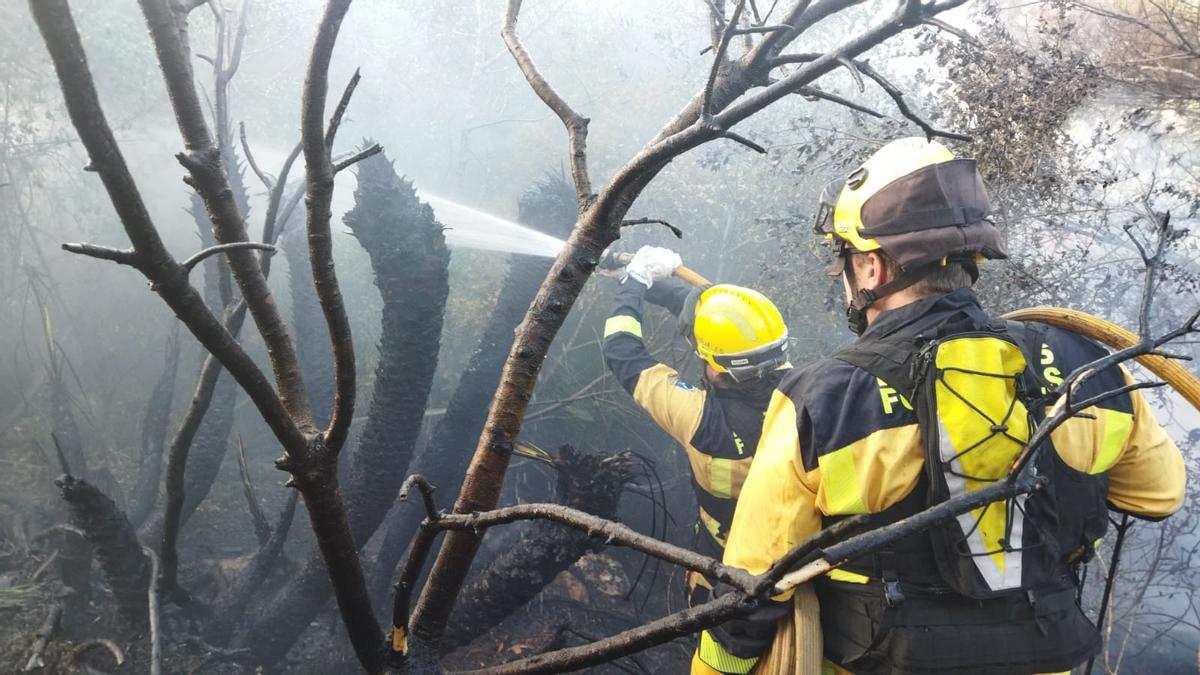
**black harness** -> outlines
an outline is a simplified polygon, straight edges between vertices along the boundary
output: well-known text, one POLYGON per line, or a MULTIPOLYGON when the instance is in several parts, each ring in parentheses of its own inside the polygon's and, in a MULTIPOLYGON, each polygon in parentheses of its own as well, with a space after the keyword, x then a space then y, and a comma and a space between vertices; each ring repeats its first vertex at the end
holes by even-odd
MULTIPOLYGON (((1020 551, 1022 567, 1021 588, 986 593, 969 573, 972 568, 960 530, 934 528, 905 539, 880 552, 850 562, 841 568, 870 578, 865 585, 823 578, 815 584, 820 600, 826 657, 856 673, 1013 673, 1052 672, 1070 669, 1100 649, 1100 633, 1079 608, 1074 568, 1089 559, 1093 541, 1103 536, 1107 520, 1104 500, 1108 484, 1105 476, 1083 474, 1066 465, 1052 448, 1045 449, 1034 468, 1050 480, 1047 488, 1023 501, 1025 532, 1022 540, 1004 544, 1006 551, 1020 551)), ((1016 383, 1018 394, 1031 414, 1030 429, 1044 409, 1043 385, 1032 367, 1044 341, 1043 329, 1034 325, 990 320, 977 311, 916 335, 892 335, 861 340, 832 356, 883 380, 914 404, 926 451, 926 468, 912 493, 880 514, 883 524, 899 521, 945 499, 939 492, 941 458, 931 459, 930 429, 936 429, 936 410, 925 385, 929 367, 920 357, 934 340, 974 333, 1000 336, 1019 345, 1028 365, 1016 383)), ((826 517, 827 526, 838 518, 826 517)))

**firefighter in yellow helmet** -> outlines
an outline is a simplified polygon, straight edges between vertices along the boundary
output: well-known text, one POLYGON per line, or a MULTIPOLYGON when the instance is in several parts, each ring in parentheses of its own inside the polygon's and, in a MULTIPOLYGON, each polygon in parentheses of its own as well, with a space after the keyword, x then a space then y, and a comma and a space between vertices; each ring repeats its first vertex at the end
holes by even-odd
MULTIPOLYGON (((844 517, 871 512, 884 524, 898 521, 942 501, 1003 479, 1050 400, 1045 395, 1071 371, 1107 353, 1082 336, 1045 325, 999 321, 984 312, 972 290, 981 260, 1005 257, 976 165, 921 137, 893 141, 825 192, 816 228, 837 255, 832 270, 843 279, 855 343, 783 378, 769 406, 753 466, 744 484, 723 560, 758 575, 795 545, 844 517)), ((1186 477, 1181 453, 1164 431, 1139 390, 1104 398, 1058 429, 1032 468, 1049 482, 1043 490, 981 508, 853 561, 738 620, 703 633, 692 673, 747 673, 768 653, 759 672, 948 673, 1043 673, 1069 670, 1100 650, 1100 633, 1077 604, 1076 576, 1106 531, 1109 508, 1147 519, 1167 518, 1182 504, 1186 477), (794 646, 790 662, 774 658, 795 609, 818 598, 825 666, 808 650, 794 646)), ((1118 390, 1132 380, 1122 367, 1110 367, 1089 380, 1074 395, 1080 401, 1118 390)))
MULTIPOLYGON (((643 247, 634 255, 615 294, 615 308, 605 324, 603 346, 605 361, 623 388, 685 451, 692 470, 692 482, 699 508, 696 549, 720 559, 739 491, 752 461, 767 404, 786 367, 787 329, 777 308, 765 296, 751 289, 724 283, 696 290, 671 276, 681 262, 678 254, 666 248, 643 247), (660 305, 679 318, 680 331, 704 363, 704 376, 698 387, 681 380, 676 369, 653 358, 645 346, 642 321, 644 300, 660 305)), ((697 604, 707 599, 712 583, 693 572, 687 578, 690 603, 697 604)))

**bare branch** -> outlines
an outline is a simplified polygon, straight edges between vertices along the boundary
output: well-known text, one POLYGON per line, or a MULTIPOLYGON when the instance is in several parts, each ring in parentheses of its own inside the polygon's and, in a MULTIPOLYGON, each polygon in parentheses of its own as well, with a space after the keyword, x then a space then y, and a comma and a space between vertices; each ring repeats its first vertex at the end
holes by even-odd
POLYGON ((983 47, 982 43, 976 38, 964 30, 951 25, 940 19, 930 17, 923 20, 925 24, 952 35, 963 41, 976 47, 983 47))
POLYGON ((361 161, 382 152, 382 148, 379 144, 375 144, 338 163, 333 166, 333 170, 335 174, 361 161))
POLYGON ((967 135, 938 129, 931 125, 911 110, 906 101, 902 92, 867 62, 863 61, 857 63, 859 70, 878 84, 893 100, 901 114, 922 129, 929 140, 938 137, 968 142, 973 142, 973 138, 967 135))
POLYGON ((63 250, 73 253, 99 259, 113 261, 119 264, 137 267, 137 258, 136 251, 132 249, 119 249, 82 243, 65 243, 61 245, 63 250))
POLYGON ((776 24, 778 25, 760 26, 753 26, 737 28, 733 30, 733 35, 742 35, 770 33, 787 30, 792 30, 793 26, 785 24, 776 24))
POLYGON ((578 113, 567 103, 540 73, 531 57, 524 47, 517 32, 517 22, 523 0, 509 0, 501 35, 506 45, 530 86, 543 102, 557 115, 567 131, 571 172, 581 213, 594 199, 587 163, 586 144, 589 120, 578 113))
POLYGON ((42 669, 45 665, 44 656, 47 647, 54 634, 58 629, 63 612, 63 605, 55 604, 51 609, 46 618, 35 633, 35 643, 31 654, 24 668, 24 672, 31 672, 42 669))
POLYGON ((876 118, 881 118, 885 116, 882 113, 850 100, 834 94, 812 87, 803 87, 795 93, 811 100, 822 99, 840 105, 876 118))
POLYGON ((182 262, 182 267, 186 272, 190 272, 194 267, 205 259, 214 255, 231 251, 253 249, 266 251, 274 253, 276 251, 276 247, 270 244, 251 241, 243 241, 217 245, 203 249, 182 262))
POLYGON ((245 454, 245 445, 239 433, 238 442, 238 463, 243 492, 255 531, 256 537, 260 546, 265 546, 271 535, 271 527, 266 518, 259 503, 251 478, 245 454))
POLYGON ((245 127, 245 122, 239 123, 239 133, 241 145, 248 164, 267 190, 271 190, 273 187, 274 180, 260 168, 256 161, 254 156, 249 147, 245 127))
POLYGON ((160 599, 161 595, 159 587, 159 560, 153 549, 147 546, 142 546, 143 553, 149 558, 151 567, 150 581, 147 592, 151 650, 150 671, 151 675, 161 675, 162 671, 161 631, 160 626, 160 599))
POLYGON ((477 513, 463 514, 444 514, 430 524, 436 530, 464 530, 479 531, 498 525, 532 519, 552 520, 584 532, 590 537, 602 540, 607 544, 621 545, 703 573, 706 577, 724 582, 748 592, 757 586, 755 578, 743 569, 725 565, 719 561, 640 533, 622 524, 558 504, 544 503, 526 503, 477 513))
POLYGON ((647 224, 659 224, 669 229, 676 238, 683 239, 683 231, 677 227, 664 220, 648 218, 638 218, 636 219, 627 219, 622 221, 621 227, 626 227, 647 224))
POLYGON ((745 8, 746 0, 738 0, 731 17, 724 29, 719 43, 714 51, 714 58, 704 90, 700 114, 701 120, 709 121, 713 112, 713 94, 719 74, 728 67, 726 57, 729 45, 733 37, 741 15, 745 8))
POLYGON ((357 68, 347 84, 329 121, 325 139, 325 143, 328 150, 331 152, 335 138, 348 107, 351 99, 361 79, 360 69, 357 68))
POLYGON ((440 516, 434 497, 434 489, 422 475, 415 474, 408 477, 404 482, 398 494, 398 499, 403 502, 407 500, 413 487, 416 487, 421 494, 423 504, 427 517, 432 521, 438 520, 440 516))
POLYGON ((860 93, 865 92, 865 85, 861 74, 855 63, 851 60, 840 55, 837 59, 839 63, 849 71, 857 86, 860 93))
MULTIPOLYGON (((327 132, 324 125, 325 100, 328 90, 328 70, 341 22, 349 8, 350 0, 332 0, 326 7, 307 67, 302 107, 302 144, 307 170, 307 231, 310 250, 310 263, 316 293, 327 323, 335 366, 335 399, 329 425, 324 434, 324 444, 335 454, 340 452, 350 428, 357 395, 355 357, 351 328, 335 271, 330 227, 334 174, 329 145, 340 122, 340 113, 335 111, 327 132)), ((360 77, 357 70, 343 94, 339 107, 343 113, 360 77)))
POLYGON ((125 661, 125 654, 114 641, 106 639, 95 639, 77 644, 64 658, 60 665, 67 672, 75 672, 79 661, 85 654, 98 648, 103 648, 112 656, 117 666, 123 665, 125 661))

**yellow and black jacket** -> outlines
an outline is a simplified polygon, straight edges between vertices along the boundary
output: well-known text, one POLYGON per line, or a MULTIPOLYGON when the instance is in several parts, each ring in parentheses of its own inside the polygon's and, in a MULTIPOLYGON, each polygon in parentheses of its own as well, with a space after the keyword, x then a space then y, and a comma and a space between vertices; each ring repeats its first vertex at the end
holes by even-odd
POLYGON ((635 279, 627 278, 615 293, 615 307, 605 326, 603 352, 607 364, 621 385, 661 428, 683 446, 692 470, 693 485, 699 507, 698 529, 704 533, 698 539, 699 550, 715 557, 721 557, 739 491, 749 470, 762 427, 763 416, 782 370, 748 387, 698 388, 682 381, 675 369, 654 359, 646 349, 642 334, 643 299, 662 306, 678 317, 690 292, 690 287, 676 280, 659 281, 649 290, 635 279))
MULTIPOLYGON (((1068 669, 1099 648, 1093 628, 1075 602, 1073 567, 1089 558, 1092 542, 1104 534, 1108 507, 1150 520, 1166 517, 1181 507, 1186 475, 1181 453, 1161 428, 1142 394, 1134 390, 1099 403, 1057 429, 1037 468, 1052 474, 1047 492, 1018 503, 1023 513, 1010 515, 1011 522, 1024 522, 995 553, 1025 562, 1008 568, 1019 584, 1036 578, 1036 587, 1014 589, 991 599, 972 599, 947 588, 937 570, 937 546, 928 532, 917 535, 867 559, 854 561, 818 582, 826 657, 854 672, 1043 672, 1068 669)), ((783 379, 768 409, 755 463, 744 485, 723 560, 757 575, 790 549, 840 517, 877 512, 886 523, 926 508, 930 481, 918 418, 912 403, 885 380, 836 356, 793 371, 783 379)), ((855 344, 928 335, 946 325, 993 325, 968 288, 881 313, 855 344)), ((772 640, 778 619, 789 612, 781 601, 742 621, 732 622, 703 635, 698 659, 719 672, 747 673, 772 640)), ((1035 343, 1021 346, 1042 382, 1056 385, 1072 370, 1106 354, 1088 339, 1059 329, 1031 324, 1020 332, 1035 343)), ((1109 368, 1087 382, 1076 401, 1116 389, 1131 381, 1124 368, 1109 368)))

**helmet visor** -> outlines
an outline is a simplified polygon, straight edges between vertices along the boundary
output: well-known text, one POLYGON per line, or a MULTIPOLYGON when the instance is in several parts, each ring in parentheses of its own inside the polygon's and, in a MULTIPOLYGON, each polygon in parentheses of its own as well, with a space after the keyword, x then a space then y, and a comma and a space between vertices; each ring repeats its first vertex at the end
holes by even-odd
POLYGON ((740 383, 763 377, 769 372, 776 369, 786 363, 787 335, 773 343, 752 351, 735 354, 714 355, 713 360, 719 365, 726 370, 733 380, 740 383))
POLYGON ((833 222, 834 209, 838 198, 846 182, 843 177, 830 182, 823 188, 819 200, 819 207, 813 229, 814 233, 831 239, 834 233, 833 222))

